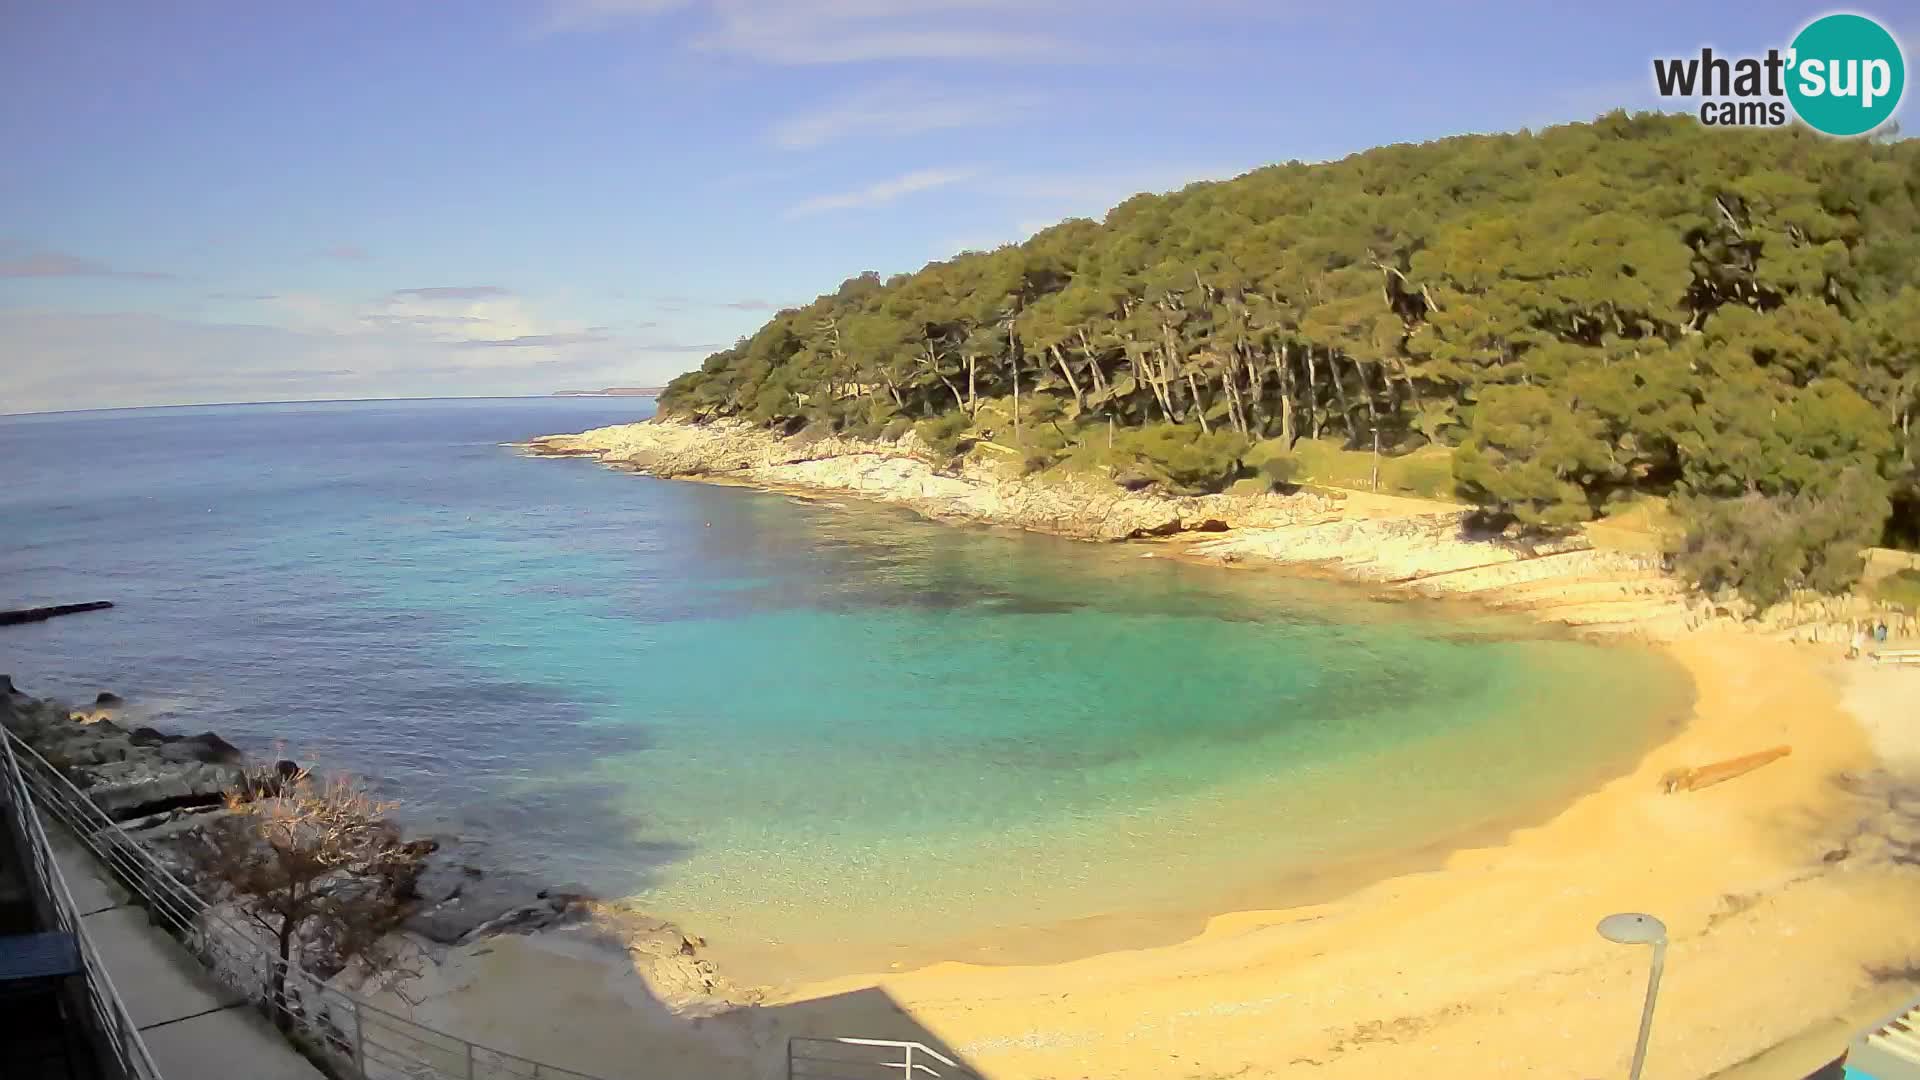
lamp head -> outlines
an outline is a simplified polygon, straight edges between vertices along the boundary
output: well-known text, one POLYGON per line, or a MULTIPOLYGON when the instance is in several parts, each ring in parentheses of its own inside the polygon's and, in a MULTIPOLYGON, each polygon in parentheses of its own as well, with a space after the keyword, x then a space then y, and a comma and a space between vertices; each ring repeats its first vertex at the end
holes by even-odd
POLYGON ((1610 941, 1621 944, 1638 945, 1649 945, 1665 943, 1666 937, 1666 927, 1658 918, 1643 913, 1620 913, 1607 916, 1599 922, 1597 929, 1600 935, 1610 941))

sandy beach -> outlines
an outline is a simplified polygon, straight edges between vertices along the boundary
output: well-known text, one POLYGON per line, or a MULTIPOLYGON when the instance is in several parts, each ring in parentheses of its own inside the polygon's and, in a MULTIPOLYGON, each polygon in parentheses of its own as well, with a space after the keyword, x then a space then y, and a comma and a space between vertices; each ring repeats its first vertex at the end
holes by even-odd
POLYGON ((455 1030, 489 1031, 521 1052, 609 1076, 646 1076, 783 1075, 788 1035, 827 1034, 916 1040, 951 1051, 994 1080, 1066 1077, 1465 1076, 1593 1077, 1624 1072, 1649 958, 1642 951, 1605 943, 1592 929, 1610 911, 1645 910, 1666 920, 1673 941, 1652 1050, 1656 1076, 1708 1076, 1912 980, 1920 874, 1899 862, 1920 838, 1920 806, 1894 794, 1917 781, 1909 758, 1886 756, 1920 737, 1898 727, 1920 695, 1920 673, 1846 664, 1826 650, 1735 634, 1701 633, 1666 646, 1694 679, 1698 695, 1692 722, 1627 774, 1496 846, 1456 851, 1436 870, 1383 880, 1329 904, 1218 915, 1197 938, 1160 948, 1102 953, 1062 964, 940 965, 780 989, 759 1006, 698 1019, 666 1007, 605 933, 492 939, 408 988, 421 1016, 455 1030), (1732 757, 1781 743, 1794 753, 1754 773, 1699 792, 1663 795, 1659 779, 1669 769, 1732 757))

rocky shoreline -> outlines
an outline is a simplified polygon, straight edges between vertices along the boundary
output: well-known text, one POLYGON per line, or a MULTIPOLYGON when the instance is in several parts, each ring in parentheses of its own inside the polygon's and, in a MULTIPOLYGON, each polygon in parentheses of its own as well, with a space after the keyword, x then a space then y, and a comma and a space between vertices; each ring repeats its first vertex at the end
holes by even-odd
MULTIPOLYGON (((705 942, 673 925, 617 903, 608 903, 575 886, 557 885, 516 870, 490 868, 477 845, 450 835, 404 838, 420 861, 420 871, 404 895, 406 917, 388 945, 413 963, 402 975, 418 979, 459 952, 485 948, 485 941, 503 934, 566 934, 623 949, 669 1007, 705 1011, 753 1001, 755 994, 730 986, 699 953, 705 942)), ((85 709, 23 693, 8 676, 0 675, 0 724, 37 753, 190 888, 212 899, 218 891, 185 850, 195 834, 226 814, 228 797, 254 789, 246 781, 265 772, 293 776, 301 767, 293 761, 256 762, 215 732, 179 736, 143 726, 126 727, 116 719, 123 700, 104 691, 85 709)), ((306 949, 303 966, 316 977, 352 984, 351 989, 392 989, 390 978, 378 987, 363 984, 367 973, 348 969, 320 947, 306 949)))
POLYGON ((592 458, 609 467, 664 478, 696 479, 793 491, 849 494, 904 507, 931 518, 1002 526, 1084 540, 1111 541, 1289 524, 1331 511, 1335 501, 1318 494, 1220 494, 1186 497, 1131 490, 1097 478, 1038 480, 1012 476, 989 461, 973 459, 953 467, 943 463, 911 432, 891 443, 840 436, 781 436, 741 421, 722 419, 699 425, 658 419, 567 435, 544 436, 516 446, 534 456, 592 458))
POLYGON ((698 423, 660 416, 648 421, 541 437, 514 446, 531 456, 587 458, 621 471, 809 495, 845 495, 906 508, 932 519, 985 524, 1093 541, 1178 540, 1180 556, 1227 565, 1278 565, 1320 571, 1395 592, 1432 597, 1462 597, 1593 635, 1667 640, 1711 626, 1801 641, 1844 642, 1858 620, 1886 621, 1896 636, 1920 634, 1920 625, 1906 612, 1856 596, 1811 598, 1756 614, 1740 602, 1704 598, 1667 572, 1658 554, 1599 548, 1582 533, 1548 543, 1527 543, 1473 532, 1468 509, 1435 502, 1323 490, 1233 492, 1192 497, 1129 489, 1100 477, 1021 476, 987 449, 955 462, 943 461, 910 431, 893 442, 801 433, 787 437, 733 418, 698 423))

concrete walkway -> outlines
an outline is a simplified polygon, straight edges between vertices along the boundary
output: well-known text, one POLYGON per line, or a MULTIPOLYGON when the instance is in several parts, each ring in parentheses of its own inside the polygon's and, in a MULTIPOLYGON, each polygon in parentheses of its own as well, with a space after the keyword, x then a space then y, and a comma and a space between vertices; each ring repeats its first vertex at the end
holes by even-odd
POLYGON ((109 975, 166 1080, 230 1077, 252 1080, 325 1080, 324 1076, 238 995, 218 985, 190 953, 161 929, 149 923, 144 909, 129 904, 127 891, 103 873, 92 856, 62 832, 49 830, 57 861, 71 891, 85 933, 107 965, 109 975))

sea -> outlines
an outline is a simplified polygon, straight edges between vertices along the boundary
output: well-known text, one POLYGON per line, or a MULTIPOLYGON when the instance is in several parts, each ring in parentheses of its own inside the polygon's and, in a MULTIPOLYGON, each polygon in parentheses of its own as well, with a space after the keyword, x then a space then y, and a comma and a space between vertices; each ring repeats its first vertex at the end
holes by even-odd
POLYGON ((113 610, 0 629, 0 667, 26 691, 86 703, 101 689, 126 697, 126 721, 183 733, 215 730, 247 751, 354 775, 393 801, 410 828, 467 843, 491 862, 630 901, 704 936, 746 981, 777 982, 940 958, 1010 961, 1096 939, 1106 948, 1191 932, 1209 913, 1288 900, 1369 866, 1425 857, 1528 823, 1630 766, 1687 714, 1688 680, 1657 652, 1587 643, 1505 616, 1281 572, 1194 566, 1152 545, 1104 545, 925 521, 886 506, 638 477, 582 460, 530 459, 507 443, 649 417, 647 400, 577 398, 354 402, 185 407, 0 417, 0 607, 110 600, 113 610))

